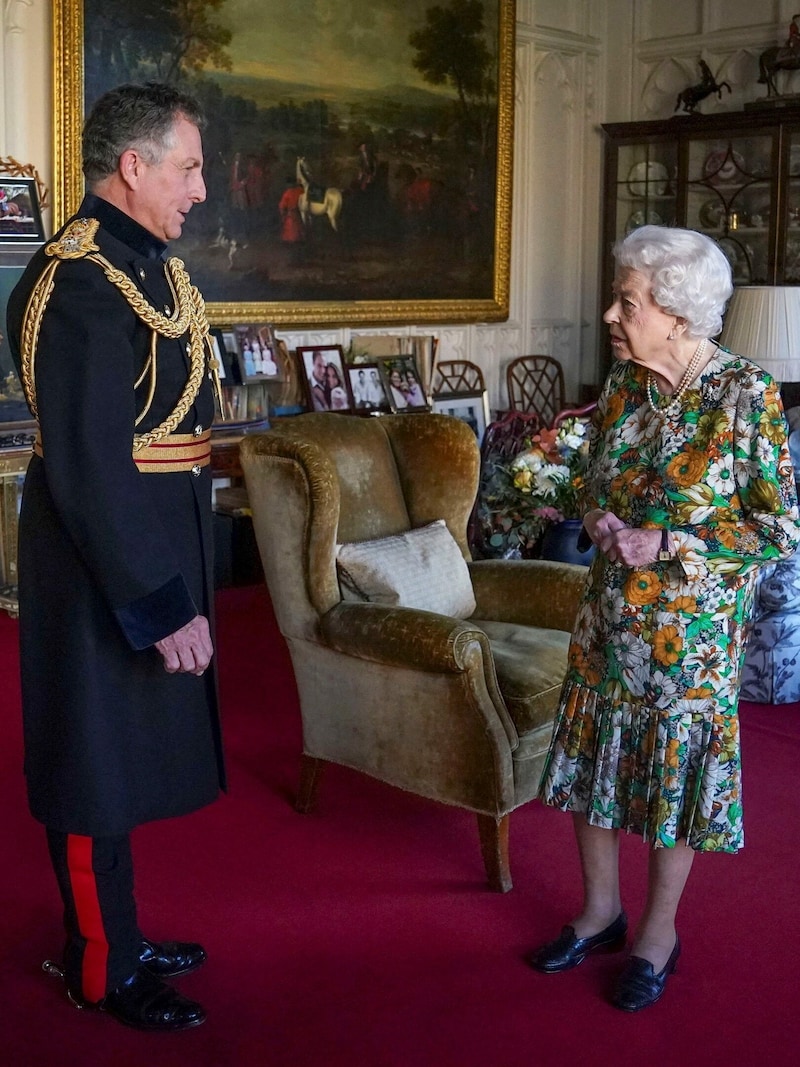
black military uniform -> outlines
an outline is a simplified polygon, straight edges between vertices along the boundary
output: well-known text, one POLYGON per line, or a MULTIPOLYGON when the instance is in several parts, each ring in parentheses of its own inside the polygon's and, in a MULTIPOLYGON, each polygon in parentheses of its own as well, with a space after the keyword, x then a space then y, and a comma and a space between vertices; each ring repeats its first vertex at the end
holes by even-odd
POLYGON ((196 289, 192 307, 187 278, 164 262, 166 246, 121 210, 89 194, 75 218, 64 229, 35 256, 8 302, 9 340, 41 432, 26 478, 20 520, 19 595, 26 777, 31 811, 46 827, 64 901, 68 934, 65 974, 71 991, 95 1002, 136 968, 141 937, 136 923, 127 834, 140 823, 190 812, 214 800, 224 781, 214 672, 168 674, 154 644, 201 614, 211 618, 213 570, 209 456, 213 401, 207 352, 200 356, 197 341, 205 316, 196 289), (86 938, 86 922, 101 930, 86 938))

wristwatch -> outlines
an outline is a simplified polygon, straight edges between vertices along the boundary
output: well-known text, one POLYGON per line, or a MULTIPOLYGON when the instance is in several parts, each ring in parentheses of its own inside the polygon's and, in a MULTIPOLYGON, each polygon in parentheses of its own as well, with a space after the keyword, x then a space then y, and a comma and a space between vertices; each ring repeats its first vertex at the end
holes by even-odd
POLYGON ((669 562, 672 558, 672 553, 669 540, 669 531, 666 527, 661 530, 661 540, 658 558, 659 562, 669 562))

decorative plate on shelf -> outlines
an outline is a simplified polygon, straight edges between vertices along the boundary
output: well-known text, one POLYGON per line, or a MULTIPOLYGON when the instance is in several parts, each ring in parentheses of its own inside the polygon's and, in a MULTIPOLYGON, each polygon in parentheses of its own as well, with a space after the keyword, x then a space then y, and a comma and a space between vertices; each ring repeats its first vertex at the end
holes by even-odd
POLYGON ((663 225, 663 220, 659 214, 653 210, 643 211, 645 210, 637 210, 628 217, 626 225, 626 231, 628 232, 646 224, 651 225, 663 225))
POLYGON ((733 238, 723 237, 716 241, 730 263, 734 282, 742 283, 751 281, 751 265, 753 258, 753 250, 749 245, 742 247, 733 238))
POLYGON ((793 278, 797 278, 800 273, 800 240, 793 238, 788 238, 786 244, 785 267, 785 274, 789 275, 793 278))
POLYGON ((707 157, 703 166, 703 175, 713 184, 731 183, 744 174, 744 159, 738 152, 727 149, 721 149, 711 152, 707 157))
POLYGON ((721 228, 725 217, 725 206, 721 199, 715 198, 707 201, 702 204, 698 212, 700 221, 704 227, 711 229, 716 229, 721 228))
POLYGON ((669 182, 669 175, 666 167, 662 164, 654 161, 637 163, 632 166, 628 174, 627 183, 629 192, 634 196, 641 197, 656 195, 660 196, 666 193, 669 182))

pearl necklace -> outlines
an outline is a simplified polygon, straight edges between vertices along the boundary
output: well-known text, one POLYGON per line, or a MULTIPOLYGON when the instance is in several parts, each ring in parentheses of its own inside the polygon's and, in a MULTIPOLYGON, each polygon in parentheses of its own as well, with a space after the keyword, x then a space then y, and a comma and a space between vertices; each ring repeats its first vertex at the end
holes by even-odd
POLYGON ((703 357, 708 342, 708 338, 703 338, 698 345, 676 389, 668 403, 663 406, 654 402, 653 395, 660 396, 656 383, 651 371, 647 371, 646 390, 647 400, 650 407, 654 413, 664 417, 676 418, 681 413, 681 400, 694 379, 699 365, 703 357))

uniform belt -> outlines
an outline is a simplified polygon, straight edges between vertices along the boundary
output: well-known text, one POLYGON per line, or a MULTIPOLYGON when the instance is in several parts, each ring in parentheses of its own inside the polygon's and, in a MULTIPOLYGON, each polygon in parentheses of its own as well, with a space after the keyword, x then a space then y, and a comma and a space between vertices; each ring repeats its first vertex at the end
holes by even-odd
MULTIPOLYGON (((209 466, 211 458, 211 430, 207 429, 197 436, 192 433, 171 433, 155 444, 144 447, 132 453, 135 464, 140 471, 147 473, 165 473, 188 472, 199 475, 203 467, 209 466)), ((40 458, 44 456, 40 433, 37 432, 33 450, 40 458)))

